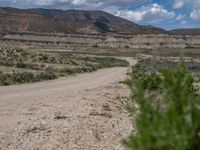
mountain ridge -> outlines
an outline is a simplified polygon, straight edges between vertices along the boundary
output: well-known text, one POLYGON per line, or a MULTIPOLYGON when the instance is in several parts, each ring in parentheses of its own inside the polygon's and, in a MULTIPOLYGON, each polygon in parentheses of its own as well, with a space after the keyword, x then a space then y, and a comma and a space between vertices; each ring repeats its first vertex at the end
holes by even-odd
POLYGON ((101 11, 97 10, 92 11, 82 10, 69 10, 63 11, 65 10, 51 9, 20 9, 16 8, 6 7, 5 8, 1 7, 0 10, 0 33, 21 32, 25 32, 48 33, 81 33, 96 34, 111 33, 134 34, 155 34, 168 33, 163 29, 157 28, 155 27, 141 26, 123 18, 117 17, 106 12, 101 11))
POLYGON ((0 34, 15 33, 47 33, 54 34, 58 33, 65 34, 109 34, 113 33, 116 34, 159 34, 182 35, 200 35, 200 28, 190 29, 175 29, 167 31, 167 30, 149 25, 140 25, 132 22, 123 18, 115 16, 106 12, 99 10, 94 10, 90 11, 86 10, 78 10, 70 9, 72 10, 49 9, 39 8, 27 9, 23 9, 8 7, 0 7, 0 34))
POLYGON ((196 36, 200 35, 200 28, 179 28, 181 29, 176 29, 170 30, 171 34, 178 35, 183 35, 184 36, 189 35, 196 36))

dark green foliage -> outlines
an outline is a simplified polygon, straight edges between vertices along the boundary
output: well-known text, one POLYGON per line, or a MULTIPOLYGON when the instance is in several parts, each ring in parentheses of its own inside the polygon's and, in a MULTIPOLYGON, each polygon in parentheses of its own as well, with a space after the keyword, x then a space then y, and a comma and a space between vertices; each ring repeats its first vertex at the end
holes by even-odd
POLYGON ((126 83, 130 88, 132 93, 131 100, 129 104, 130 113, 135 114, 137 111, 137 116, 135 121, 136 125, 135 125, 137 133, 133 133, 127 140, 124 140, 124 144, 127 149, 138 150, 200 150, 200 96, 196 90, 193 85, 193 80, 192 75, 188 74, 183 64, 175 69, 171 70, 162 70, 160 73, 159 83, 156 78, 156 80, 149 80, 153 75, 148 75, 141 77, 139 81, 133 74, 131 79, 126 81, 126 83), (152 90, 156 90, 158 88, 145 88, 144 83, 150 85, 159 84, 155 87, 158 87, 163 90, 156 96, 152 94, 152 90), (158 97, 161 102, 157 101, 158 97), (139 108, 134 106, 139 106, 139 108))

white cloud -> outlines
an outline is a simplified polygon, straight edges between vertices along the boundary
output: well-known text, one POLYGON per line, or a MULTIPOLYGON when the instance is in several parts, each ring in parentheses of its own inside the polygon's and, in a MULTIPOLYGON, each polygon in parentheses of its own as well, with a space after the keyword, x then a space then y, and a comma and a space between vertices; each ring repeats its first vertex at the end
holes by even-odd
POLYGON ((200 10, 196 10, 196 9, 192 11, 190 15, 191 18, 196 21, 200 21, 200 10))
POLYGON ((181 20, 181 25, 186 25, 187 23, 186 19, 185 21, 184 19, 182 22, 181 20))
POLYGON ((179 9, 183 7, 185 3, 183 0, 182 1, 180 0, 179 1, 175 1, 174 5, 173 6, 174 9, 179 9))
POLYGON ((185 15, 180 14, 176 17, 176 21, 177 19, 179 21, 184 19, 185 17, 185 15))
POLYGON ((79 6, 85 4, 87 2, 84 0, 72 0, 72 4, 76 6, 79 6))
POLYGON ((191 6, 192 10, 190 14, 191 19, 192 19, 197 22, 200 22, 200 0, 187 0, 187 1, 191 6))
POLYGON ((131 4, 140 3, 142 3, 149 0, 0 0, 0 7, 1 5, 1 4, 5 4, 10 5, 14 3, 17 5, 15 6, 22 6, 26 7, 28 6, 32 7, 37 6, 47 6, 54 5, 55 7, 60 6, 62 6, 66 8, 66 9, 70 6, 74 5, 75 6, 83 6, 83 9, 86 6, 92 6, 100 3, 104 5, 104 7, 107 6, 119 6, 119 7, 131 4))
POLYGON ((140 22, 144 21, 150 23, 154 23, 163 21, 174 18, 175 17, 175 13, 174 12, 170 12, 160 5, 159 5, 155 3, 154 4, 146 6, 144 6, 137 10, 119 10, 117 14, 117 16, 124 17, 127 19, 128 19, 135 22, 140 22))
POLYGON ((54 3, 54 0, 36 0, 32 1, 30 0, 26 0, 30 3, 32 3, 37 6, 46 6, 50 5, 54 3))
POLYGON ((186 0, 186 2, 187 2, 194 8, 199 8, 200 4, 200 0, 186 0))

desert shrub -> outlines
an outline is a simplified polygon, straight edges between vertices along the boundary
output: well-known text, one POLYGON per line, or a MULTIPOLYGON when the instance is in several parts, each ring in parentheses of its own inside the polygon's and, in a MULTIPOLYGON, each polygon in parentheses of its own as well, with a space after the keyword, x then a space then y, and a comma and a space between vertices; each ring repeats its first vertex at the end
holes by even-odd
POLYGON ((23 52, 25 51, 21 48, 18 47, 16 48, 15 49, 17 53, 23 52))
POLYGON ((43 54, 41 58, 42 61, 46 62, 48 59, 48 55, 47 54, 43 54))
POLYGON ((13 73, 12 75, 12 79, 13 83, 28 83, 33 81, 34 79, 34 73, 28 72, 22 72, 18 73, 13 73))
POLYGON ((11 85, 12 84, 12 80, 9 79, 11 79, 11 75, 10 74, 6 74, 0 73, 0 85, 11 85))
POLYGON ((19 63, 18 61, 15 65, 15 67, 19 68, 28 69, 37 70, 41 70, 42 68, 43 67, 38 64, 26 63, 25 63, 21 61, 19 63))
POLYGON ((98 48, 99 47, 97 43, 96 44, 91 47, 98 48))
POLYGON ((4 61, 0 60, 0 65, 5 66, 11 67, 15 67, 25 69, 42 70, 40 69, 44 68, 38 64, 24 63, 23 61, 15 62, 17 63, 10 61, 4 61))
POLYGON ((44 66, 46 65, 33 64, 27 64, 27 69, 37 70, 41 70, 46 67, 44 66))
POLYGON ((0 73, 0 85, 4 85, 2 86, 8 85, 21 84, 25 83, 29 83, 36 82, 44 80, 49 80, 56 79, 57 77, 56 73, 55 73, 51 71, 45 71, 35 74, 31 72, 26 72, 10 73, 0 73))
MULTIPOLYGON (((133 68, 133 72, 134 71, 140 72, 140 75, 147 74, 154 74, 159 72, 160 70, 165 69, 174 69, 178 67, 179 63, 171 60, 172 61, 165 59, 157 59, 153 58, 155 59, 143 59, 139 61, 138 62, 133 68)), ((190 61, 185 62, 185 67, 186 67, 188 72, 192 73, 193 77, 199 77, 200 67, 200 63, 198 62, 193 62, 192 60, 190 61)))
POLYGON ((11 67, 15 65, 14 63, 10 61, 6 61, 0 60, 0 65, 2 66, 6 66, 11 67))
POLYGON ((10 85, 15 84, 28 83, 33 81, 34 79, 34 74, 29 72, 23 72, 19 73, 15 73, 11 74, 12 73, 5 73, 7 74, 1 73, 0 76, 0 85, 10 85))
POLYGON ((167 69, 172 69, 177 68, 178 64, 177 62, 173 62, 165 59, 161 59, 149 58, 150 59, 145 59, 139 60, 137 64, 133 68, 134 70, 134 68, 138 70, 138 71, 142 71, 146 73, 156 73, 160 71, 160 70, 164 68, 167 69))
POLYGON ((81 59, 85 60, 83 61, 87 61, 92 62, 98 64, 98 68, 102 68, 117 67, 125 67, 129 65, 129 63, 125 60, 115 58, 111 57, 85 57, 81 59))
POLYGON ((80 70, 79 68, 63 68, 65 69, 60 69, 60 71, 58 72, 63 73, 67 75, 71 75, 76 73, 80 73, 79 69, 80 70))
POLYGON ((36 75, 35 80, 36 78, 36 81, 48 80, 52 80, 57 78, 58 77, 55 72, 48 70, 49 71, 44 71, 36 75))
POLYGON ((17 62, 16 65, 17 68, 27 68, 28 65, 23 62, 17 62))
POLYGON ((194 49, 195 47, 189 44, 188 43, 185 47, 185 49, 194 49))
POLYGON ((183 64, 181 64, 178 68, 171 70, 162 70, 160 73, 160 77, 159 82, 154 82, 163 90, 160 94, 160 99, 164 107, 154 102, 157 97, 153 96, 151 90, 145 88, 143 83, 146 78, 141 77, 140 80, 135 80, 135 77, 133 77, 125 82, 127 84, 131 90, 132 94, 130 100, 129 108, 131 113, 137 114, 135 121, 135 125, 137 133, 132 133, 129 138, 123 141, 123 142, 127 149, 140 150, 199 150, 200 148, 200 96, 196 90, 193 85, 193 80, 192 75, 188 74, 183 64))
POLYGON ((36 77, 37 79, 38 77, 39 81, 44 80, 52 80, 58 78, 58 75, 56 73, 57 71, 58 70, 53 67, 50 66, 46 68, 45 71, 38 73, 36 77))
POLYGON ((83 73, 95 71, 98 70, 94 67, 78 67, 74 68, 68 68, 60 69, 59 71, 62 75, 63 73, 67 75, 72 75, 80 73, 83 73))
POLYGON ((161 82, 161 80, 160 76, 154 73, 150 74, 142 74, 135 72, 134 74, 133 72, 132 79, 132 80, 137 81, 135 80, 140 80, 141 82, 141 84, 142 88, 150 90, 156 90, 160 88, 159 86, 161 82))

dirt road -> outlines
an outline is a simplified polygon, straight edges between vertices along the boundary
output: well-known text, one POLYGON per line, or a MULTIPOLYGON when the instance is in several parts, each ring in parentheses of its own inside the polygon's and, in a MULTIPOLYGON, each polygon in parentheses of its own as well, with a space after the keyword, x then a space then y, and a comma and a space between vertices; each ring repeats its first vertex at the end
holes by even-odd
MULTIPOLYGON (((27 149, 32 150, 40 149, 45 150, 49 149, 80 150, 118 150, 123 149, 120 143, 121 139, 127 136, 131 129, 131 122, 118 97, 128 94, 128 89, 122 85, 121 86, 118 82, 126 78, 127 68, 110 68, 87 74, 83 74, 68 78, 64 78, 52 81, 30 84, 4 87, 0 87, 0 150, 15 149, 23 150, 27 149)), ((135 61, 130 63, 134 65, 135 61)))

